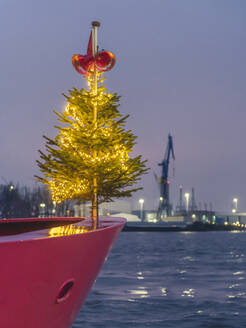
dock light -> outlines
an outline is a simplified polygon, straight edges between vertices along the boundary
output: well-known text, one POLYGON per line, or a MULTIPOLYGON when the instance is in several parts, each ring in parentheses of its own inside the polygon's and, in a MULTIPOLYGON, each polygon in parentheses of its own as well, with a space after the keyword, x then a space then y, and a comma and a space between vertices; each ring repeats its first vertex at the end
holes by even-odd
POLYGON ((9 189, 11 192, 14 188, 14 186, 12 185, 10 185, 9 189))
POLYGON ((140 210, 140 217, 143 222, 143 208, 144 200, 142 197, 140 200, 139 198, 140 210))
POLYGON ((238 198, 233 198, 233 201, 235 205, 235 212, 237 212, 238 202, 238 198))
POLYGON ((56 201, 53 201, 53 205, 52 214, 55 215, 56 211, 56 201))
POLYGON ((163 197, 160 197, 160 201, 162 202, 163 201, 163 197))
POLYGON ((189 194, 188 192, 184 194, 185 199, 186 203, 186 210, 188 213, 189 208, 189 204, 190 192, 189 194))
POLYGON ((236 213, 236 209, 232 209, 232 213, 236 213))
POLYGON ((46 204, 44 203, 40 203, 40 209, 39 213, 40 217, 44 216, 45 212, 45 210, 46 204))

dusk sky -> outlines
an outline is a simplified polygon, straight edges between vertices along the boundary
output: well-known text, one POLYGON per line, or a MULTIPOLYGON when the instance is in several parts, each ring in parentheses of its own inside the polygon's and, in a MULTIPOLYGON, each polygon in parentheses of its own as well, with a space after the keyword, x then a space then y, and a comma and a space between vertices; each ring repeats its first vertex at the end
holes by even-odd
POLYGON ((171 192, 174 206, 178 197, 178 186, 182 184, 185 192, 195 188, 197 202, 212 202, 215 210, 231 210, 233 196, 238 198, 238 211, 246 211, 246 65, 246 0, 170 0, 134 1, 100 0, 96 1, 68 0, 37 1, 29 0, 0 0, 1 75, 0 80, 1 91, 0 130, 1 149, 0 156, 0 184, 5 180, 31 185, 35 182, 33 175, 39 173, 35 160, 39 158, 38 149, 44 149, 43 134, 53 137, 57 131, 52 127, 57 123, 53 110, 63 111, 66 100, 61 94, 74 87, 86 87, 85 81, 74 69, 71 63, 72 55, 78 53, 85 55, 92 21, 98 19, 101 23, 98 38, 100 48, 112 51, 116 56, 116 66, 106 74, 108 89, 122 95, 120 111, 130 115, 127 126, 138 136, 138 142, 134 149, 134 154, 140 154, 146 159, 151 170, 142 180, 143 191, 136 193, 133 201, 135 208, 140 197, 145 199, 146 208, 153 208, 158 205, 159 191, 152 172, 161 173, 158 165, 163 159, 169 132, 174 137, 175 177, 172 176, 172 162, 170 168, 171 192))

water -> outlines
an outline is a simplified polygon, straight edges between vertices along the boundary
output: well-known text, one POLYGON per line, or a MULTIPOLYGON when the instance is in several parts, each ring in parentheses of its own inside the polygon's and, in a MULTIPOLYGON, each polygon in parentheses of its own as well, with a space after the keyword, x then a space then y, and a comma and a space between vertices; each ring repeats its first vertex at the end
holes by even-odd
POLYGON ((168 232, 122 232, 116 243, 75 323, 72 328, 95 328, 99 327, 114 328, 156 327, 175 328, 213 328, 246 327, 246 232, 194 232, 190 233, 168 232))

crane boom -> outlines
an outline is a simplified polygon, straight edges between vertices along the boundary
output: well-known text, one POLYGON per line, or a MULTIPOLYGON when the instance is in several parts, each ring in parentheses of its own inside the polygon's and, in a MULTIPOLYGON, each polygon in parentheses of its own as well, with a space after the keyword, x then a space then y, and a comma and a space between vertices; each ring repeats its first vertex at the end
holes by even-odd
POLYGON ((170 181, 169 183, 168 176, 169 164, 171 157, 174 161, 175 159, 173 143, 173 139, 171 135, 169 133, 168 137, 168 141, 166 149, 164 158, 162 162, 158 164, 158 165, 162 167, 162 174, 160 180, 160 198, 158 210, 157 215, 157 219, 160 220, 164 216, 170 216, 172 207, 170 203, 169 196, 169 187, 170 181))

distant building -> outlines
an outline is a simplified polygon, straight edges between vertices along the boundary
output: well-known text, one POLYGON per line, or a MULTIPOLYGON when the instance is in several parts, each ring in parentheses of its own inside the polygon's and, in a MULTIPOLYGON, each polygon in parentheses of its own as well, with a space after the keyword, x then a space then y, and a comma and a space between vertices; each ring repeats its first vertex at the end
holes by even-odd
POLYGON ((131 210, 131 206, 130 202, 123 200, 121 200, 117 199, 116 201, 112 202, 104 203, 100 204, 99 209, 99 215, 108 215, 113 216, 113 214, 120 213, 129 213, 129 215, 132 211, 131 210))
POLYGON ((126 213, 116 213, 118 214, 113 214, 112 217, 119 217, 124 218, 128 221, 126 222, 141 222, 140 218, 137 216, 132 214, 126 213))
MULTIPOLYGON (((131 206, 130 202, 122 200, 117 200, 113 202, 103 203, 102 202, 99 206, 99 216, 104 216, 108 215, 113 216, 113 214, 120 213, 131 213, 131 206)), ((82 202, 84 203, 74 205, 74 216, 77 217, 89 217, 91 214, 91 203, 89 202, 82 202)))

